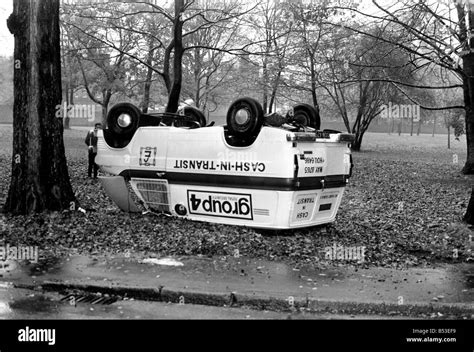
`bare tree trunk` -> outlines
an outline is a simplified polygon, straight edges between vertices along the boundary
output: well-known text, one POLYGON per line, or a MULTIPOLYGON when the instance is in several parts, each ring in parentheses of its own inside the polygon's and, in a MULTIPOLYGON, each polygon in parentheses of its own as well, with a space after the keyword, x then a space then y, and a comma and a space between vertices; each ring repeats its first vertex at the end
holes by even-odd
MULTIPOLYGON (((69 114, 66 112, 68 111, 66 108, 66 111, 63 111, 64 125, 64 129, 69 129, 70 127, 70 121, 69 114)), ((67 108, 69 107, 70 103, 70 93, 69 95, 70 87, 69 89, 70 85, 71 84, 67 83, 65 93, 66 102, 67 108)), ((62 106, 61 108, 63 108, 62 106)))
POLYGON ((357 134, 355 139, 353 143, 351 145, 351 150, 354 151, 360 151, 362 141, 361 136, 357 134))
POLYGON ((151 69, 153 63, 154 49, 154 43, 153 39, 151 39, 149 45, 149 50, 146 63, 147 63, 147 72, 146 79, 144 84, 142 106, 142 111, 143 113, 147 113, 149 108, 150 100, 150 94, 153 76, 154 71, 151 69))
POLYGON ((182 13, 184 10, 184 0, 175 0, 175 9, 174 32, 174 46, 173 69, 173 81, 169 95, 167 107, 165 112, 174 113, 177 111, 179 104, 179 100, 181 92, 182 82, 182 60, 184 51, 182 39, 183 31, 183 24, 182 13))
POLYGON ((196 87, 194 103, 197 108, 200 108, 201 102, 201 68, 202 70, 201 63, 201 59, 200 50, 201 49, 197 48, 194 51, 194 59, 195 63, 194 70, 194 76, 196 87))
POLYGON ((451 134, 450 130, 450 126, 448 124, 447 129, 448 139, 447 141, 448 145, 447 146, 449 150, 450 148, 450 132, 451 134))
POLYGON ((472 188, 470 199, 468 205, 467 210, 463 218, 463 221, 471 225, 474 225, 474 188, 472 188))
POLYGON ((14 104, 13 149, 11 182, 4 211, 16 214, 25 214, 53 210, 60 210, 70 208, 72 202, 76 201, 70 182, 67 166, 63 141, 63 128, 62 119, 56 118, 56 106, 61 104, 62 97, 61 82, 59 8, 59 0, 14 0, 14 10, 7 23, 10 30, 15 35, 15 47, 14 58, 21 68, 14 71, 14 104))
POLYGON ((316 70, 314 64, 314 60, 311 56, 311 93, 313 105, 317 111, 318 115, 320 112, 319 106, 318 102, 316 88, 317 90, 316 77, 316 70))
POLYGON ((463 66, 465 75, 463 78, 463 83, 464 101, 466 109, 465 119, 467 150, 467 157, 466 162, 462 170, 463 174, 474 174, 474 93, 472 89, 474 85, 474 53, 471 53, 463 57, 463 66))
POLYGON ((410 136, 413 136, 414 124, 414 117, 412 113, 411 116, 412 114, 411 119, 411 123, 410 136))
MULTIPOLYGON (((70 87, 69 94, 69 100, 68 98, 69 103, 67 103, 73 106, 75 104, 74 101, 74 89, 71 85, 70 87)), ((67 129, 69 129, 70 121, 69 115, 65 120, 65 124, 67 124, 67 128, 65 127, 67 129)))
MULTIPOLYGON (((474 42, 473 38, 470 38, 466 49, 469 49, 469 54, 463 56, 463 89, 465 112, 466 140, 467 144, 467 155, 466 162, 462 170, 463 174, 474 174, 474 93, 472 89, 474 82, 474 54, 472 51, 474 47, 474 42)), ((474 190, 473 190, 464 219, 468 224, 473 224, 474 212, 474 190)), ((474 26, 474 14, 471 7, 469 5, 469 31, 471 34, 474 26)), ((460 28, 463 40, 467 36, 466 23, 463 19, 460 24, 460 28)), ((457 8, 459 18, 463 18, 463 8, 458 5, 457 8)))
POLYGON ((112 95, 111 91, 109 90, 104 90, 102 93, 103 97, 102 104, 101 102, 102 113, 101 122, 104 129, 107 124, 107 120, 108 108, 112 95))
POLYGON ((419 136, 421 132, 422 123, 422 119, 420 115, 418 126, 417 129, 417 136, 419 136))
POLYGON ((279 70, 277 74, 277 76, 273 85, 269 104, 268 113, 271 114, 274 109, 274 106, 276 101, 276 97, 278 89, 280 83, 282 70, 279 70))
MULTIPOLYGON (((70 103, 69 100, 69 91, 72 85, 71 82, 72 82, 71 78, 70 69, 70 63, 67 55, 65 55, 62 60, 63 66, 61 67, 62 73, 66 72, 67 81, 65 89, 65 97, 66 105, 68 108, 70 103)), ((63 111, 63 115, 62 116, 64 125, 64 129, 69 129, 70 127, 70 122, 69 113, 68 115, 67 110, 63 111)), ((62 110, 63 106, 61 106, 62 110)))
POLYGON ((433 124, 432 137, 434 137, 435 133, 436 125, 437 121, 437 117, 435 114, 433 124))
POLYGON ((267 51, 265 58, 264 56, 263 69, 263 87, 262 105, 264 113, 265 114, 267 113, 268 109, 268 96, 267 87, 269 78, 268 77, 268 48, 267 51))
POLYGON ((351 150, 356 152, 360 151, 362 143, 363 137, 366 131, 366 129, 362 127, 361 127, 359 128, 358 128, 355 134, 355 140, 351 145, 351 150))

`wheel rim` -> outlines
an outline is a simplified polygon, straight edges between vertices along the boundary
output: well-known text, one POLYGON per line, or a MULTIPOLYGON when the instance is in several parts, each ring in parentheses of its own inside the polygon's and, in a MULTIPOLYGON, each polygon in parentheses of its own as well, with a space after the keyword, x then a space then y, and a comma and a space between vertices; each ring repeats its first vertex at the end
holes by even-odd
POLYGON ((117 125, 120 127, 124 129, 129 127, 131 125, 132 121, 132 119, 130 115, 126 113, 122 113, 117 119, 117 125))
POLYGON ((310 121, 307 115, 305 114, 298 114, 298 116, 295 116, 295 121, 304 126, 308 126, 310 125, 310 121))
POLYGON ((250 113, 246 108, 242 108, 236 111, 235 120, 238 125, 244 125, 248 123, 250 119, 250 113))

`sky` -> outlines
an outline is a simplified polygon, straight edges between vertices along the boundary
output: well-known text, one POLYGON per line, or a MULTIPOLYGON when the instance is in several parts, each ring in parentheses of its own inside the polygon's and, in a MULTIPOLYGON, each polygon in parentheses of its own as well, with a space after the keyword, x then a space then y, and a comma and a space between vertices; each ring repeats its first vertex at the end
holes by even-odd
POLYGON ((13 56, 14 44, 14 38, 7 28, 6 21, 12 11, 13 5, 13 1, 9 0, 5 1, 1 1, 0 4, 0 56, 13 56))

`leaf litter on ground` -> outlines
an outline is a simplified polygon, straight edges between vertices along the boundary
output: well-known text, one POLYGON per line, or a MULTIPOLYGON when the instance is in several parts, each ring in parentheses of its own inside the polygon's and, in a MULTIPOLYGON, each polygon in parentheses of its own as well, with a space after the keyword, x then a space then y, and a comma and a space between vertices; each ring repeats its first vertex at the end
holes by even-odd
MULTIPOLYGON (((69 211, 20 216, 0 215, 0 241, 11 244, 38 245, 45 257, 75 253, 87 255, 132 253, 143 256, 152 254, 159 257, 182 256, 233 256, 238 252, 240 256, 288 262, 296 267, 304 265, 325 266, 343 265, 376 266, 400 268, 472 261, 471 244, 468 240, 471 230, 460 222, 467 206, 472 179, 459 175, 460 166, 450 164, 451 152, 440 148, 433 151, 426 148, 410 149, 411 155, 406 158, 407 148, 402 146, 376 149, 354 154, 355 167, 353 177, 346 188, 335 223, 325 226, 287 231, 267 231, 241 227, 198 222, 162 216, 123 213, 112 203, 98 182, 86 178, 86 153, 81 144, 83 131, 65 131, 69 171, 74 190, 81 206, 86 212, 69 211), (327 248, 335 245, 350 247, 365 247, 365 259, 361 262, 332 260, 327 257, 327 248)), ((0 170, 0 201, 2 205, 6 199, 10 175, 9 166, 0 170)), ((0 159, 1 165, 10 165, 11 147, 1 145, 0 159)))

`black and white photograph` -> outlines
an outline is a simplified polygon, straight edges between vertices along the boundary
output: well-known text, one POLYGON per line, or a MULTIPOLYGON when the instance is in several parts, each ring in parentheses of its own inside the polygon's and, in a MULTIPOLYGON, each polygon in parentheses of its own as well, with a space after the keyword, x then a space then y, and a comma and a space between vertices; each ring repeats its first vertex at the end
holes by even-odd
POLYGON ((179 321, 223 322, 218 328, 232 331, 231 320, 242 337, 274 321, 300 335, 302 326, 324 338, 339 331, 331 344, 346 343, 356 349, 375 345, 407 350, 474 351, 474 317, 474 0, 4 0, 0 4, 0 351, 64 350, 87 343, 72 331, 79 329, 99 336, 97 330, 114 327, 117 344, 125 333, 153 342, 149 332, 179 321))

